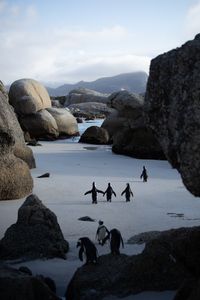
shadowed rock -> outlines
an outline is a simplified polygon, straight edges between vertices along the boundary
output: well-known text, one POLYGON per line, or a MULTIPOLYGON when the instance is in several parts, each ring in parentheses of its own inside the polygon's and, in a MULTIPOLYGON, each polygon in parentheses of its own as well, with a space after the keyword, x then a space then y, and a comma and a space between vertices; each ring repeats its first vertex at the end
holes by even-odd
POLYGON ((48 282, 44 281, 46 280, 40 276, 32 276, 16 269, 6 266, 0 266, 0 296, 2 300, 10 300, 14 299, 25 300, 59 300, 60 298, 56 296, 56 295, 48 286, 48 282))
POLYGON ((36 177, 38 178, 45 178, 50 177, 50 173, 45 173, 39 176, 36 177))
POLYGON ((151 61, 150 72, 145 99, 146 122, 153 130, 167 158, 173 167, 177 168, 181 175, 183 182, 188 190, 195 196, 200 196, 200 150, 200 94, 200 33, 195 38, 195 39, 186 43, 181 47, 160 55, 151 61))
POLYGON ((88 128, 87 128, 83 134, 82 134, 80 139, 79 140, 80 143, 99 144, 108 144, 109 140, 109 135, 106 129, 96 126, 92 126, 88 128))
POLYGON ((36 195, 30 195, 21 206, 18 211, 18 217, 17 222, 9 227, 5 233, 4 237, 0 242, 0 259, 13 259, 22 258, 26 259, 39 258, 51 258, 56 257, 65 258, 65 254, 69 248, 68 243, 64 238, 59 225, 57 219, 56 215, 46 207, 45 207, 36 195))
POLYGON ((33 156, 32 150, 28 147, 26 146, 23 133, 16 116, 13 110, 13 107, 9 105, 8 100, 8 96, 6 91, 1 81, 0 82, 0 128, 4 131, 8 129, 14 141, 14 148, 13 146, 14 155, 20 158, 26 162, 28 164, 29 168, 35 168, 35 160, 33 156))
POLYGON ((0 164, 1 168, 0 177, 0 200, 9 200, 21 198, 32 192, 33 182, 28 165, 22 160, 14 155, 14 139, 10 130, 5 130, 0 128, 0 164))
POLYGON ((97 265, 85 265, 77 270, 68 286, 66 293, 66 299, 75 300, 79 300, 104 299, 104 297, 114 295, 117 297, 124 297, 132 294, 136 294, 145 291, 154 291, 177 290, 182 283, 186 280, 191 280, 200 276, 200 227, 194 227, 192 228, 186 228, 174 229, 160 233, 158 237, 147 242, 145 249, 141 254, 132 256, 120 255, 104 255, 99 257, 97 265))

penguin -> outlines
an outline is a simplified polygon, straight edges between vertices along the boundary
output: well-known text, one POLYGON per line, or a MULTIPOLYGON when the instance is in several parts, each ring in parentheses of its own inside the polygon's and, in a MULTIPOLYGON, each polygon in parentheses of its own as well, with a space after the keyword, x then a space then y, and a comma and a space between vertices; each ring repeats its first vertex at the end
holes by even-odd
POLYGON ((92 203, 97 204, 97 193, 101 193, 104 194, 104 192, 100 190, 97 189, 95 185, 95 182, 93 182, 92 187, 92 189, 84 193, 84 195, 86 195, 90 193, 92 194, 92 203))
POLYGON ((121 196, 125 193, 126 202, 129 202, 130 200, 130 196, 134 197, 133 196, 133 193, 130 187, 129 183, 127 183, 127 187, 125 189, 121 194, 121 196))
POLYGON ((109 232, 107 228, 104 224, 104 222, 100 220, 99 223, 99 225, 97 229, 96 236, 97 241, 98 239, 99 244, 103 246, 104 244, 104 240, 106 236, 106 234, 109 234, 109 232))
POLYGON ((111 254, 115 255, 119 255, 120 253, 120 246, 121 244, 123 249, 124 248, 124 244, 120 231, 118 229, 114 228, 115 229, 110 230, 110 232, 107 237, 106 236, 103 242, 105 243, 108 238, 110 240, 110 244, 111 254))
POLYGON ((96 247, 92 241, 87 237, 83 237, 79 239, 77 243, 77 248, 80 247, 79 254, 79 258, 82 262, 83 260, 83 253, 85 254, 86 260, 86 264, 92 263, 96 264, 97 262, 97 251, 96 247))
POLYGON ((105 190, 103 197, 106 193, 107 201, 107 202, 111 202, 112 196, 112 194, 114 194, 116 198, 116 193, 115 192, 111 186, 110 182, 109 184, 108 182, 108 186, 106 190, 106 192, 105 190))

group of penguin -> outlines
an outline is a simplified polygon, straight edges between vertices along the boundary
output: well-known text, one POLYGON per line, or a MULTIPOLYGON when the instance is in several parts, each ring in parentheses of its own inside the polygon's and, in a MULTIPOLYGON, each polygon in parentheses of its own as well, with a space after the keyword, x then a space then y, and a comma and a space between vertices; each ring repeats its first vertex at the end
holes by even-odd
MULTIPOLYGON (((95 183, 96 182, 93 182, 92 187, 92 189, 84 193, 84 195, 86 195, 90 193, 92 194, 92 202, 93 204, 97 204, 97 194, 100 193, 107 197, 107 202, 111 202, 112 197, 113 193, 116 198, 116 194, 112 187, 110 183, 108 183, 108 186, 105 192, 96 188, 95 183)), ((126 202, 129 202, 131 195, 133 198, 133 193, 130 187, 130 185, 128 182, 126 188, 122 191, 121 196, 124 194, 125 194, 126 202)), ((147 182, 148 174, 147 176, 147 171, 145 167, 146 166, 143 166, 143 170, 140 176, 141 180, 143 177, 143 182, 147 182)))
MULTIPOLYGON (((96 188, 95 183, 96 182, 93 182, 92 187, 92 189, 84 193, 86 194, 83 195, 86 195, 90 193, 92 194, 92 202, 93 204, 97 204, 97 193, 102 193, 104 197, 105 194, 107 198, 107 202, 111 202, 112 197, 113 193, 116 198, 116 194, 112 187, 110 183, 108 183, 108 186, 105 192, 102 191, 96 188)), ((121 194, 121 195, 125 194, 126 200, 127 202, 130 201, 130 197, 133 196, 133 192, 131 190, 129 183, 127 183, 127 185, 125 189, 121 194)))
MULTIPOLYGON (((96 237, 98 240, 99 244, 103 246, 106 242, 108 239, 110 242, 110 246, 111 254, 115 255, 119 255, 120 253, 120 246, 121 244, 124 249, 124 243, 121 234, 119 230, 115 228, 109 231, 103 223, 103 221, 99 221, 99 225, 96 233, 96 237)), ((80 247, 79 252, 79 258, 82 262, 83 260, 83 253, 86 259, 86 264, 93 263, 91 264, 96 264, 97 262, 98 256, 98 252, 96 247, 94 243, 87 237, 83 237, 78 240, 77 244, 77 248, 80 247)))

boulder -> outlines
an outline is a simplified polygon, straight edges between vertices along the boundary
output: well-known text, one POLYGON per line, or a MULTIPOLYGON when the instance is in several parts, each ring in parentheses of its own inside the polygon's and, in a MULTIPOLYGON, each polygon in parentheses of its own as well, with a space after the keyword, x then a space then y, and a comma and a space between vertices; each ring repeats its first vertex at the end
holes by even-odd
MULTIPOLYGON (((66 299, 79 300, 103 299, 112 295, 119 298, 135 294, 146 291, 154 291, 177 290, 185 280, 189 280, 196 279, 200 274, 200 259, 199 255, 200 247, 200 227, 192 228, 180 228, 162 232, 157 238, 149 240, 146 245, 144 251, 140 254, 131 256, 127 256, 123 254, 119 255, 112 255, 112 254, 100 256, 96 265, 84 265, 76 271, 66 290, 66 299)), ((193 300, 199 298, 193 298, 193 300)))
POLYGON ((87 128, 83 134, 81 136, 79 140, 80 143, 99 144, 108 144, 109 140, 109 135, 106 129, 96 126, 92 126, 88 128, 87 128))
POLYGON ((107 104, 98 102, 85 102, 87 103, 83 103, 71 104, 68 106, 68 108, 71 112, 71 113, 77 117, 84 117, 86 118, 91 117, 100 118, 104 118, 109 115, 114 111, 114 109, 107 106, 107 104))
POLYGON ((13 137, 13 133, 8 129, 0 128, 0 164, 1 168, 0 177, 0 200, 7 200, 16 199, 24 197, 32 192, 33 182, 28 165, 22 160, 14 155, 14 145, 15 141, 13 137))
POLYGON ((51 290, 46 283, 44 279, 40 276, 32 276, 21 271, 1 264, 0 269, 0 296, 2 300, 10 300, 14 299, 25 300, 59 300, 60 298, 53 292, 51 290))
POLYGON ((17 114, 22 115, 33 114, 41 110, 46 108, 51 107, 51 101, 47 91, 45 87, 40 83, 35 80, 31 79, 20 79, 12 83, 12 84, 9 91, 9 101, 10 103, 14 108, 17 114))
POLYGON ((35 138, 41 140, 53 140, 59 137, 59 132, 57 124, 55 119, 54 118, 47 110, 43 109, 34 114, 21 116, 19 120, 22 127, 25 132, 28 131, 31 137, 31 138, 35 138))
POLYGON ((195 196, 200 196, 200 187, 199 183, 200 179, 200 154, 199 150, 200 146, 200 59, 200 33, 195 38, 195 39, 186 43, 180 47, 158 56, 151 61, 150 71, 145 98, 145 111, 146 121, 149 127, 154 131, 159 142, 169 162, 180 172, 183 182, 188 190, 195 196))
POLYGON ((83 103, 88 102, 96 102, 107 103, 108 99, 108 95, 92 90, 84 88, 78 88, 71 91, 70 92, 66 98, 64 105, 64 106, 68 106, 71 104, 83 103))
POLYGON ((111 140, 115 134, 127 128, 130 131, 138 127, 144 126, 143 109, 143 99, 141 96, 129 92, 124 90, 124 91, 115 92, 109 96, 108 100, 108 104, 111 108, 116 109, 105 120, 101 126, 106 129, 109 133, 111 140))
POLYGON ((18 217, 17 222, 9 227, 5 233, 4 237, 0 242, 0 258, 4 260, 6 259, 8 260, 21 258, 25 259, 48 258, 58 257, 65 259, 65 254, 68 250, 69 246, 67 241, 64 238, 62 232, 58 223, 56 215, 50 210, 42 204, 42 203, 36 195, 29 195, 18 211, 18 217))
POLYGON ((142 96, 124 90, 122 91, 116 92, 110 95, 108 99, 108 105, 115 109, 116 111, 106 118, 103 123, 101 127, 106 129, 108 131, 110 138, 110 143, 114 143, 112 149, 114 153, 128 155, 134 157, 145 159, 165 159, 162 149, 158 142, 152 129, 148 128, 146 125, 144 117, 144 101, 142 96))
POLYGON ((74 136, 79 135, 78 125, 75 117, 71 114, 69 110, 61 108, 48 108, 47 111, 52 115, 56 122, 60 136, 65 136, 69 137, 70 136, 74 136))
POLYGON ((137 158, 144 159, 152 159, 165 160, 166 158, 164 154, 160 145, 156 139, 155 136, 150 128, 144 127, 140 127, 131 130, 127 129, 123 129, 117 132, 113 137, 113 142, 112 151, 117 154, 121 154, 126 155, 137 158))
POLYGON ((13 151, 15 155, 23 160, 28 164, 29 168, 35 168, 35 160, 32 151, 29 147, 26 146, 23 133, 16 116, 13 110, 12 106, 9 105, 8 100, 8 96, 4 86, 1 81, 0 84, 0 129, 4 130, 8 129, 14 140, 14 142, 13 151))

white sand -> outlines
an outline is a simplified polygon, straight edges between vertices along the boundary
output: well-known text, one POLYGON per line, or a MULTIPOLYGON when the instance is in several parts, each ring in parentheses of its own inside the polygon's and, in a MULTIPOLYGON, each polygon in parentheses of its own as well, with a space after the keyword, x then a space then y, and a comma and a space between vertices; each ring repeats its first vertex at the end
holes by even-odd
MULTIPOLYGON (((56 259, 40 261, 33 261, 15 265, 15 266, 24 265, 30 267, 34 274, 42 274, 52 277, 56 282, 59 297, 63 295, 68 283, 76 269, 83 264, 78 259, 76 245, 78 238, 87 236, 94 241, 99 219, 103 220, 108 229, 118 228, 121 232, 125 242, 132 236, 141 232, 153 230, 163 230, 185 226, 200 225, 200 199, 193 196, 185 189, 178 173, 166 161, 140 160, 120 155, 113 154, 110 146, 100 146, 81 144, 64 140, 52 142, 42 142, 42 147, 32 147, 36 160, 37 168, 31 171, 34 179, 34 191, 44 204, 56 214, 65 238, 70 244, 70 250, 67 256, 67 260, 56 259), (84 192, 90 189, 94 180, 98 189, 105 190, 109 181, 118 195, 108 204, 105 199, 100 193, 97 205, 91 204, 91 194, 84 196, 84 192), (121 192, 125 187, 128 181, 135 195, 129 204, 125 202, 125 198, 120 196, 121 192), (147 183, 143 183, 139 178, 143 164, 148 169, 149 179, 147 183), (86 222, 77 220, 83 216, 89 216, 97 222, 86 222), (50 178, 35 178, 46 172, 50 172, 50 178), (178 218, 178 212, 184 215, 178 218)), ((12 224, 16 222, 18 209, 25 199, 10 201, 0 201, 0 238, 2 238, 6 229, 12 224)), ((172 300, 174 292, 155 293, 151 292, 129 297, 126 299, 142 300, 147 299, 172 300)), ((144 248, 143 244, 139 246, 125 244, 125 249, 121 249, 123 253, 132 254, 139 253, 144 248)), ((100 254, 109 253, 109 246, 102 247, 97 245, 100 254)))

